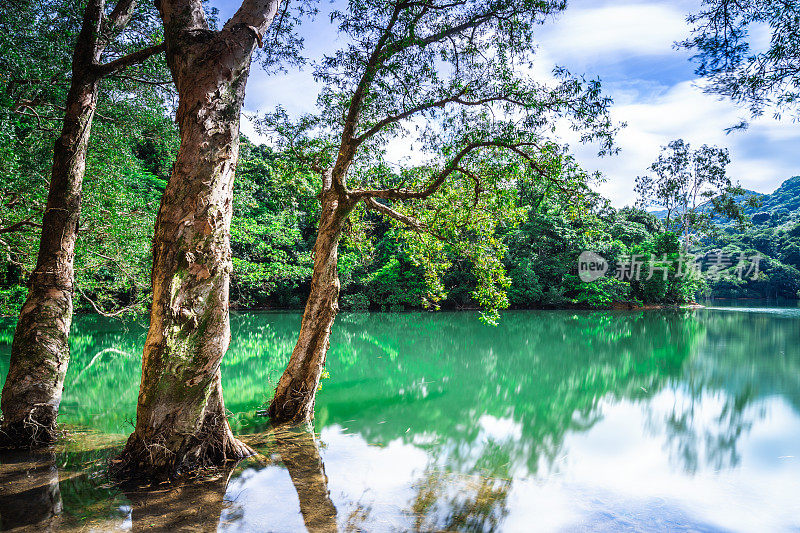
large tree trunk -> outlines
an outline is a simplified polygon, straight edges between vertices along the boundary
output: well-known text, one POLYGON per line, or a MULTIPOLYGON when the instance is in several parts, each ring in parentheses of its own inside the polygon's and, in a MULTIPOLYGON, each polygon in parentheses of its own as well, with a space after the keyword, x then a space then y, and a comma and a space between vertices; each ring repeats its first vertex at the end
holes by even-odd
MULTIPOLYGON (((148 336, 145 345, 136 427, 120 457, 114 463, 118 474, 127 477, 165 477, 191 469, 218 465, 250 455, 253 451, 234 438, 225 414, 219 368, 230 339, 229 314, 229 280, 231 268, 230 230, 234 173, 238 158, 240 113, 256 37, 255 27, 240 21, 248 0, 221 32, 208 31, 200 1, 162 0, 159 7, 164 21, 167 60, 179 94, 178 121, 182 141, 175 165, 164 194, 156 223, 153 251, 154 262, 152 276, 153 298, 148 336)), ((278 1, 259 3, 259 10, 270 4, 274 14, 278 1)))
POLYGON ((292 422, 301 423, 313 421, 315 398, 330 342, 330 334, 338 310, 339 284, 337 260, 338 256, 338 247, 344 222, 354 207, 353 201, 331 185, 330 172, 323 176, 323 193, 319 229, 314 248, 314 265, 309 296, 302 319, 299 337, 288 364, 278 383, 274 397, 268 409, 268 415, 274 423, 292 422))
POLYGON ((88 4, 84 15, 83 26, 78 38, 73 58, 71 86, 68 94, 62 132, 55 144, 50 188, 42 223, 42 231, 36 267, 30 278, 28 295, 20 315, 13 339, 9 373, 2 392, 3 421, 0 436, 0 447, 31 447, 52 442, 56 436, 56 420, 69 358, 68 336, 72 320, 73 262, 81 205, 81 193, 87 147, 98 94, 99 78, 90 67, 99 60, 102 49, 97 43, 102 3, 94 1, 88 4))

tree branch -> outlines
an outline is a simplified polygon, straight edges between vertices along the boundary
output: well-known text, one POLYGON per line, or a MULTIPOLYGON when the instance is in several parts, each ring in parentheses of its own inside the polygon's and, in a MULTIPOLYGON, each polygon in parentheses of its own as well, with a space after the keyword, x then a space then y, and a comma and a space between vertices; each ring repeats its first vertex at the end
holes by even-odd
POLYGON ((136 4, 136 0, 119 0, 110 14, 103 22, 101 26, 101 32, 105 45, 111 42, 122 29, 128 24, 132 17, 136 4))
POLYGON ((373 198, 367 197, 363 200, 367 208, 397 220, 409 227, 419 231, 424 231, 428 227, 414 218, 402 214, 388 206, 379 202, 373 198))
POLYGON ((247 26, 255 32, 258 41, 261 45, 263 35, 278 12, 280 6, 281 0, 243 0, 238 10, 225 25, 223 30, 229 30, 236 26, 241 24, 247 26))
POLYGON ((78 287, 76 287, 81 296, 90 303, 90 304, 95 311, 102 316, 109 318, 113 318, 122 314, 131 309, 133 306, 124 307, 114 312, 110 313, 105 312, 100 309, 96 303, 85 294, 83 290, 78 287))
POLYGON ((497 13, 489 12, 475 17, 470 20, 456 26, 446 29, 423 38, 409 38, 404 45, 399 47, 397 51, 412 47, 424 47, 428 45, 445 39, 458 34, 466 30, 477 28, 481 25, 496 17, 501 18, 497 13))
POLYGON ((41 224, 36 223, 31 220, 39 214, 37 211, 25 219, 17 222, 9 226, 0 229, 0 234, 10 233, 20 231, 23 227, 27 226, 41 228, 41 224))
POLYGON ((459 172, 472 179, 474 183, 474 205, 477 206, 478 205, 480 193, 484 191, 483 190, 480 178, 476 174, 469 170, 458 166, 455 170, 459 172))
POLYGON ((365 132, 354 139, 353 143, 357 146, 361 144, 366 140, 371 137, 390 124, 395 123, 410 117, 425 110, 439 107, 443 107, 448 103, 454 102, 459 97, 464 95, 469 88, 466 87, 456 95, 419 105, 400 113, 386 117, 378 122, 365 132))
POLYGON ((109 75, 132 65, 141 63, 150 57, 165 50, 165 44, 161 43, 137 51, 105 64, 99 64, 94 66, 95 73, 101 77, 109 75))
POLYGON ((468 91, 470 87, 467 86, 456 94, 442 99, 419 105, 400 113, 386 117, 355 139, 355 144, 359 145, 369 138, 376 134, 387 125, 407 119, 416 114, 429 109, 445 107, 448 103, 453 103, 469 107, 474 106, 479 106, 497 102, 506 102, 522 106, 526 105, 525 102, 507 95, 492 96, 473 100, 467 100, 462 98, 468 91))
POLYGON ((339 153, 335 162, 333 174, 336 188, 341 191, 345 191, 344 176, 347 168, 353 159, 358 143, 354 142, 354 134, 362 108, 364 99, 368 90, 385 58, 382 57, 383 51, 402 10, 407 5, 398 0, 383 32, 376 43, 360 79, 353 94, 344 123, 341 139, 339 153))
POLYGON ((149 80, 132 76, 124 75, 115 73, 110 76, 115 79, 126 80, 146 85, 150 85, 163 87, 167 87, 172 85, 172 81, 167 81, 149 80))
POLYGON ((493 147, 509 149, 523 155, 527 160, 532 160, 531 156, 525 153, 520 147, 536 145, 530 142, 510 144, 499 141, 482 141, 470 143, 460 150, 456 155, 439 173, 428 186, 419 191, 402 188, 394 188, 378 190, 355 190, 351 192, 352 197, 357 198, 369 197, 398 200, 409 199, 421 199, 426 198, 438 190, 447 178, 454 172, 459 171, 460 162, 472 152, 480 148, 493 147))

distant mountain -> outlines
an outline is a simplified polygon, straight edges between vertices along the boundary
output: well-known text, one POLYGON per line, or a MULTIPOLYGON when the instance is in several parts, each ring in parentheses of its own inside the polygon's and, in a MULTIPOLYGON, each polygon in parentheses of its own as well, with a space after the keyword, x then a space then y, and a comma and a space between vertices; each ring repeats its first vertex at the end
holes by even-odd
MULTIPOLYGON (((774 226, 783 224, 790 221, 800 220, 800 176, 795 176, 783 182, 776 191, 770 194, 764 194, 749 190, 745 190, 745 194, 741 195, 738 199, 741 203, 753 196, 757 197, 761 203, 758 208, 746 207, 745 212, 753 218, 753 222, 758 225, 769 225, 774 226)), ((664 219, 667 213, 665 209, 650 212, 660 219, 664 219)), ((699 207, 700 212, 709 206, 710 202, 706 202, 699 207)), ((725 223, 721 219, 719 222, 725 223)))
MULTIPOLYGON (((745 189, 745 193, 736 198, 738 202, 743 202, 753 196, 760 198, 763 205, 763 198, 770 196, 754 191, 745 189)), ((649 212, 659 219, 662 220, 667 217, 667 210, 654 210, 649 212)), ((708 201, 700 204, 697 211, 702 212, 709 208, 712 202, 708 201)), ((673 217, 682 212, 678 209, 672 212, 673 217)), ((751 215, 752 208, 747 208, 746 212, 751 215)), ((760 209, 756 209, 754 212, 760 211, 760 209)))
POLYGON ((761 206, 755 209, 751 208, 747 209, 748 214, 756 215, 762 213, 768 214, 772 217, 778 216, 779 217, 786 216, 790 219, 800 218, 800 176, 795 176, 784 181, 776 191, 768 195, 761 195, 761 206))

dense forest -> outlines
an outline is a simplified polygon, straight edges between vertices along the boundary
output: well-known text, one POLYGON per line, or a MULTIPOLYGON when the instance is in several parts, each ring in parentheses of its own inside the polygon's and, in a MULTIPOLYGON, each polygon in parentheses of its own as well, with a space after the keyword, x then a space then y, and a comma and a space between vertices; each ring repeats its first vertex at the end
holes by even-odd
MULTIPOLYGON (((796 205, 800 177, 794 177, 771 195, 759 195, 760 207, 746 209, 752 221, 744 230, 717 219, 718 230, 698 242, 697 254, 710 256, 719 249, 730 255, 763 255, 759 279, 738 280, 731 271, 717 279, 671 288, 614 279, 611 275, 590 284, 580 282, 576 261, 582 250, 594 250, 612 262, 622 255, 677 252, 677 239, 667 234, 662 218, 635 207, 616 209, 588 188, 575 195, 541 184, 518 181, 513 190, 515 205, 524 215, 496 231, 504 246, 504 263, 509 279, 508 298, 511 308, 607 307, 618 301, 634 304, 681 303, 704 297, 796 299, 800 284, 800 207, 796 205)), ((115 123, 100 121, 93 133, 85 187, 86 202, 76 257, 77 309, 88 311, 143 313, 149 304, 152 229, 159 201, 174 160, 178 139, 167 108, 137 107, 137 102, 126 102, 115 123)), ((313 246, 318 218, 319 181, 288 154, 243 140, 234 194, 235 206, 232 228, 233 272, 231 282, 232 305, 239 308, 302 309, 311 275, 313 246)), ((35 128, 36 117, 6 115, 8 145, 4 152, 6 172, 2 224, 19 227, 0 236, 4 248, 0 272, 1 314, 16 315, 26 295, 25 281, 34 265, 38 229, 35 224, 43 206, 46 169, 35 167, 30 157, 51 144, 53 136, 35 128), (9 173, 13 169, 25 168, 25 173, 9 173)), ((422 270, 403 245, 403 231, 366 212, 349 230, 340 258, 343 309, 397 310, 422 308, 428 291, 422 270)), ((468 264, 454 256, 444 278, 446 295, 440 306, 450 309, 474 308, 475 281, 468 264)))
MULTIPOLYGON (((511 308, 608 307, 615 303, 640 304, 679 304, 703 297, 797 298, 800 287, 800 176, 788 180, 772 194, 747 193, 758 200, 758 207, 745 207, 747 224, 736 226, 717 216, 713 230, 699 233, 692 251, 706 257, 721 250, 728 254, 763 255, 758 279, 738 280, 730 271, 718 278, 673 284, 613 279, 615 260, 624 255, 678 253, 676 230, 664 223, 664 212, 630 207, 616 209, 590 188, 595 177, 578 174, 567 189, 529 176, 509 176, 507 208, 515 214, 502 220, 494 229, 506 274, 507 302, 511 308), (597 252, 611 262, 610 274, 592 284, 579 281, 576 259, 583 249, 597 252)), ((174 120, 176 98, 161 57, 153 57, 124 74, 113 74, 102 84, 86 162, 81 219, 75 259, 76 309, 109 314, 142 313, 149 307, 153 228, 158 205, 175 162, 180 139, 174 120)), ((4 15, 2 37, 7 54, 0 61, 0 81, 3 85, 0 124, 0 315, 15 316, 25 299, 27 281, 34 267, 50 169, 48 157, 62 121, 58 113, 66 93, 72 40, 81 25, 77 8, 69 3, 57 4, 33 25, 24 24, 25 11, 4 15), (24 34, 28 38, 24 47, 10 45, 24 34)), ((235 182, 231 245, 233 253, 231 304, 238 309, 265 308, 296 309, 304 306, 312 270, 312 252, 319 216, 320 179, 290 150, 254 144, 243 138, 235 182)), ((343 309, 397 310, 429 307, 431 288, 421 265, 405 245, 407 231, 366 210, 349 220, 339 260, 343 309)), ((475 272, 457 249, 445 247, 446 262, 437 306, 453 309, 477 308, 475 272)), ((383 164, 371 170, 391 176, 393 169, 383 164)), ((152 31, 146 11, 137 24, 152 31)))

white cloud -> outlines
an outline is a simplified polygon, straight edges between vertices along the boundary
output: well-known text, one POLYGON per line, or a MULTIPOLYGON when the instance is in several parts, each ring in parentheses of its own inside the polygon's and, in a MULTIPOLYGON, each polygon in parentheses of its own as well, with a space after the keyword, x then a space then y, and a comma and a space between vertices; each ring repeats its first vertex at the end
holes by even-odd
POLYGON ((265 136, 258 133, 250 114, 242 112, 240 124, 240 133, 246 136, 253 144, 270 144, 269 139, 265 136))
POLYGON ((637 4, 621 3, 614 5, 597 6, 588 8, 573 8, 577 2, 571 5, 555 24, 544 29, 539 37, 546 48, 559 60, 586 59, 600 56, 621 55, 672 54, 674 42, 683 38, 686 34, 685 11, 670 3, 641 3, 637 4))
POLYGON ((696 146, 706 144, 729 148, 732 160, 728 174, 736 180, 740 180, 743 186, 763 192, 770 192, 784 180, 800 171, 800 163, 793 152, 784 152, 776 142, 800 142, 800 127, 788 121, 779 122, 768 115, 755 120, 748 131, 726 134, 725 129, 737 123, 745 113, 728 102, 703 92, 695 82, 687 81, 676 85, 662 94, 648 96, 613 108, 614 119, 629 123, 616 139, 622 151, 618 156, 598 159, 592 147, 572 145, 580 161, 590 170, 601 170, 609 180, 597 188, 600 192, 612 199, 615 205, 632 204, 634 200, 633 185, 636 176, 646 173, 647 168, 657 156, 661 147, 673 139, 682 138, 696 146))
POLYGON ((699 1, 693 0, 629 4, 620 0, 595 1, 575 0, 555 24, 545 27, 540 35, 540 59, 546 63, 562 65, 591 77, 601 75, 606 92, 614 98, 613 117, 628 124, 616 139, 622 151, 618 156, 598 159, 595 147, 578 145, 574 134, 564 136, 586 169, 602 171, 609 180, 597 188, 617 206, 631 204, 635 200, 633 189, 635 176, 644 174, 663 146, 673 139, 682 138, 697 146, 705 144, 727 147, 731 154, 730 175, 746 187, 763 192, 771 192, 785 179, 800 172, 800 159, 792 148, 800 138, 800 127, 789 120, 777 121, 768 113, 752 122, 749 130, 726 134, 724 130, 748 117, 747 109, 738 108, 731 102, 703 92, 697 79, 692 79, 688 51, 675 51, 673 43, 687 37, 689 29, 685 21, 686 14, 699 10, 699 1))

